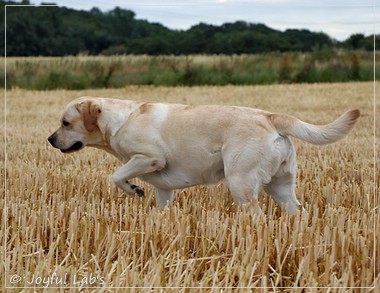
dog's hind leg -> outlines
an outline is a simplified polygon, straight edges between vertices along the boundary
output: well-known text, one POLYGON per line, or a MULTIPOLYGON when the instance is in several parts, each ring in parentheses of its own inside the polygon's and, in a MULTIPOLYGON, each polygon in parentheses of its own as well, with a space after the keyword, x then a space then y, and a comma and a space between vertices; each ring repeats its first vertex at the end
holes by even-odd
MULTIPOLYGON (((261 167, 262 161, 260 156, 260 152, 257 152, 251 148, 251 145, 255 145, 255 142, 251 142, 247 141, 246 144, 225 146, 222 150, 222 154, 224 163, 224 172, 226 180, 233 198, 234 202, 240 205, 250 202, 254 204, 255 209, 258 214, 261 214, 262 212, 258 204, 258 196, 262 186, 262 183, 270 179, 270 177, 266 176, 262 170, 266 168, 261 167)), ((258 147, 262 149, 262 146, 258 147)))
POLYGON ((295 192, 295 185, 297 170, 297 164, 295 155, 295 151, 293 145, 290 146, 288 155, 286 160, 283 161, 276 173, 268 184, 264 185, 265 192, 272 196, 275 202, 281 206, 288 205, 288 213, 292 215, 296 214, 297 211, 301 205, 299 201, 297 200, 295 192))
POLYGON ((275 202, 281 206, 288 205, 288 213, 292 215, 296 214, 297 211, 301 205, 297 199, 295 193, 295 188, 294 179, 292 174, 288 173, 280 177, 273 177, 272 181, 263 188, 269 195, 271 195, 275 202))
POLYGON ((258 204, 258 195, 261 188, 261 184, 256 175, 251 170, 251 173, 245 174, 241 173, 229 174, 226 178, 227 182, 233 198, 234 202, 240 205, 245 204, 249 202, 254 202, 255 209, 258 214, 263 214, 258 204))

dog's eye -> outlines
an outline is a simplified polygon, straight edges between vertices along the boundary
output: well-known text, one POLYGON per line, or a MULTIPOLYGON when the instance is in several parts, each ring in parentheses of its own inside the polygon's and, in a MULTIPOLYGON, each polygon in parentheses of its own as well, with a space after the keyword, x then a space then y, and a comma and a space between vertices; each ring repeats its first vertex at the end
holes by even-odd
POLYGON ((70 125, 70 123, 64 120, 62 123, 64 127, 65 125, 65 127, 70 125))

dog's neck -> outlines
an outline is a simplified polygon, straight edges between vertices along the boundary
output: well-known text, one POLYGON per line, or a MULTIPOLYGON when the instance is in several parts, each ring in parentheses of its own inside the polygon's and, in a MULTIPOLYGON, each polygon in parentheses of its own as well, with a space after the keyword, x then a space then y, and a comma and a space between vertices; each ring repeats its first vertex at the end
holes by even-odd
POLYGON ((101 133, 102 133, 103 141, 95 145, 89 145, 89 146, 98 148, 104 150, 113 155, 119 159, 121 159, 111 146, 111 140, 125 123, 129 118, 132 113, 140 107, 143 103, 136 102, 128 100, 122 100, 112 99, 112 103, 103 103, 102 108, 102 114, 99 118, 98 123, 98 127, 101 133))
POLYGON ((98 122, 98 126, 101 131, 103 135, 104 140, 109 144, 110 142, 110 138, 113 137, 126 122, 131 114, 140 107, 142 103, 140 103, 128 100, 122 100, 112 99, 110 103, 103 103, 102 108, 102 114, 99 118, 98 122))

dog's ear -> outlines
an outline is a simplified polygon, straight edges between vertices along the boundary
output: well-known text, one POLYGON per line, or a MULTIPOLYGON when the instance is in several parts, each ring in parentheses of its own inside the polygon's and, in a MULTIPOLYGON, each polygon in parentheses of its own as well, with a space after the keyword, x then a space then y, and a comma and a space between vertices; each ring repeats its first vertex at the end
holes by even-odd
POLYGON ((97 120, 101 112, 101 106, 96 101, 92 100, 86 100, 88 101, 81 102, 77 104, 76 105, 76 109, 78 110, 82 117, 84 125, 87 131, 92 132, 98 128, 97 120))

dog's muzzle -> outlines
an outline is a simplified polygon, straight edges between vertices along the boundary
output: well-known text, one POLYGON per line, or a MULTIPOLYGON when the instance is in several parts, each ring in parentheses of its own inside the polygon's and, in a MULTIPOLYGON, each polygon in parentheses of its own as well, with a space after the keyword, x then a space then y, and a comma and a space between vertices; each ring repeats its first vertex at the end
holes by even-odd
POLYGON ((55 133, 48 138, 49 143, 53 146, 53 147, 58 148, 61 150, 62 153, 68 153, 73 152, 79 150, 83 147, 83 143, 79 141, 74 143, 70 148, 66 149, 61 149, 60 148, 56 146, 56 138, 55 133))
POLYGON ((73 152, 79 150, 83 147, 83 143, 81 142, 75 142, 70 148, 66 149, 61 149, 61 152, 64 153, 68 153, 73 152))

